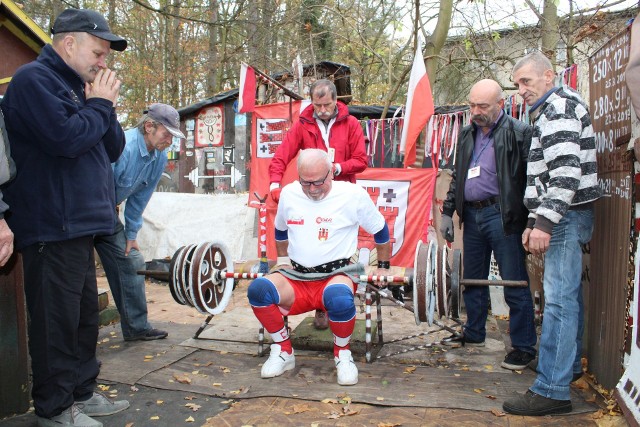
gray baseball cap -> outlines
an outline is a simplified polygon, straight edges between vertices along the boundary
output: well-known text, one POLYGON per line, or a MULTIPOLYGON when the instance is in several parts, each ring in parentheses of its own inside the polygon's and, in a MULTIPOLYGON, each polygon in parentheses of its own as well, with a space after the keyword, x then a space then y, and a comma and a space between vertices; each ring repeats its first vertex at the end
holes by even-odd
POLYGON ((155 103, 150 105, 146 113, 151 119, 164 125, 171 134, 175 137, 186 139, 185 135, 180 130, 180 117, 178 111, 169 105, 160 103, 155 103))
POLYGON ((52 34, 72 32, 85 32, 93 35, 99 38, 110 42, 111 49, 118 51, 124 51, 128 45, 125 39, 115 35, 111 32, 106 19, 98 12, 87 9, 75 9, 71 8, 65 10, 57 17, 51 30, 52 34))

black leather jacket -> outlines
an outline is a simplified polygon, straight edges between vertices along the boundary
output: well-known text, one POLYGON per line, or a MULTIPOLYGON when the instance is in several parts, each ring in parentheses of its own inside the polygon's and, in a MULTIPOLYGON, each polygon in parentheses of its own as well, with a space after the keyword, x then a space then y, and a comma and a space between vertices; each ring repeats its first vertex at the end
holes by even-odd
MULTIPOLYGON (((494 147, 499 188, 499 194, 503 228, 505 235, 523 232, 527 221, 528 211, 523 202, 526 179, 527 160, 532 137, 532 128, 528 125, 507 115, 503 114, 493 131, 494 147)), ((450 187, 443 205, 443 214, 452 217, 454 210, 459 215, 461 225, 463 220, 464 198, 464 187, 470 162, 472 156, 477 128, 474 124, 463 127, 458 139, 456 163, 450 187)))

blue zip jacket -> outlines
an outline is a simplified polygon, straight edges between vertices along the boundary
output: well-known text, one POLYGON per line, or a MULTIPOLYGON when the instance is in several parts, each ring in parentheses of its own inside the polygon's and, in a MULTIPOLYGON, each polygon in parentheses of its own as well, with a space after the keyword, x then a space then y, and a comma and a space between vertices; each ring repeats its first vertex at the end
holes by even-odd
POLYGON ((100 98, 85 99, 84 83, 77 73, 66 64, 50 45, 46 45, 36 60, 19 68, 12 79, 2 102, 2 108, 10 141, 11 152, 17 168, 16 178, 2 191, 11 209, 5 217, 14 234, 17 250, 38 242, 69 240, 86 236, 113 233, 116 219, 114 180, 111 163, 117 160, 125 145, 124 131, 118 122, 112 101, 100 98))
POLYGON ((142 214, 148 203, 161 177, 167 163, 167 157, 166 152, 155 149, 149 152, 142 133, 136 127, 125 131, 126 145, 124 151, 118 160, 113 166, 115 175, 116 197, 117 205, 126 200, 124 212, 125 222, 125 235, 127 240, 136 240, 137 234, 143 224, 142 214))

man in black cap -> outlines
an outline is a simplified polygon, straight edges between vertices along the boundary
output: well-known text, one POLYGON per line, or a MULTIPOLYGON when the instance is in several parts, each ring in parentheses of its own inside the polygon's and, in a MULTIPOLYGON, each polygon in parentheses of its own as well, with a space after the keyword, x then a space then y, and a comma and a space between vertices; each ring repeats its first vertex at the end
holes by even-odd
POLYGON ((122 333, 125 341, 144 341, 162 339, 168 335, 166 331, 152 328, 148 321, 144 277, 136 272, 145 269, 145 262, 136 240, 138 232, 143 224, 142 214, 148 203, 164 171, 167 161, 166 149, 171 145, 174 137, 184 139, 184 135, 180 130, 180 115, 174 108, 166 104, 155 103, 150 106, 141 119, 136 127, 125 132, 126 142, 125 150, 113 166, 115 178, 116 202, 118 206, 126 200, 124 207, 124 224, 118 220, 114 234, 95 236, 95 246, 108 279, 110 288, 120 315, 122 333))
POLYGON ((33 376, 32 397, 39 426, 102 426, 93 416, 111 415, 129 407, 128 401, 112 401, 94 391, 99 368, 96 353, 98 330, 98 299, 94 255, 94 236, 113 233, 116 222, 114 178, 111 163, 117 160, 125 145, 124 131, 118 123, 115 109, 121 84, 114 71, 107 68, 106 61, 111 49, 122 51, 126 48, 127 41, 111 33, 105 19, 97 11, 69 9, 60 14, 53 26, 53 43, 44 47, 36 60, 21 67, 12 78, 2 103, 12 154, 18 171, 15 180, 3 191, 10 208, 5 217, 15 236, 15 247, 22 254, 26 301, 29 314, 29 343, 33 376))

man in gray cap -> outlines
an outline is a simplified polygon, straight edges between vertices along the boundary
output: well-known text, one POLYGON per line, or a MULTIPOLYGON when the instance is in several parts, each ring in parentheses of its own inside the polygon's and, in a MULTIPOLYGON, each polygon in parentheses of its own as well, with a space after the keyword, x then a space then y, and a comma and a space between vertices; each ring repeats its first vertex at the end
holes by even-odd
POLYGON ((115 109, 121 85, 114 71, 108 69, 106 61, 111 49, 121 51, 126 49, 127 41, 111 33, 105 19, 97 11, 69 9, 62 12, 53 25, 53 43, 44 47, 36 60, 21 67, 12 78, 1 106, 17 171, 16 177, 3 191, 9 210, 4 216, 15 236, 15 248, 22 254, 26 302, 29 315, 29 346, 32 364, 32 398, 39 426, 103 426, 91 416, 110 415, 128 408, 128 401, 112 401, 102 394, 94 392, 99 366, 96 356, 98 329, 98 299, 94 255, 94 235, 112 234, 116 223, 114 178, 111 163, 117 160, 125 146, 124 132, 118 122, 115 109))
POLYGON ((171 145, 173 137, 185 139, 184 134, 180 130, 180 120, 178 112, 169 105, 156 103, 151 105, 141 119, 136 127, 125 132, 127 142, 124 150, 118 161, 113 164, 117 206, 125 201, 124 210, 125 225, 118 219, 114 234, 95 236, 95 246, 105 271, 114 300, 120 314, 122 334, 125 341, 152 340, 165 338, 168 334, 164 331, 152 328, 147 319, 147 309, 144 277, 136 272, 145 268, 145 262, 136 240, 138 232, 143 224, 142 214, 148 203, 161 177, 167 162, 167 156, 164 150, 171 145))

